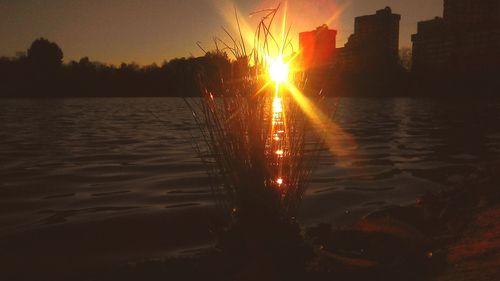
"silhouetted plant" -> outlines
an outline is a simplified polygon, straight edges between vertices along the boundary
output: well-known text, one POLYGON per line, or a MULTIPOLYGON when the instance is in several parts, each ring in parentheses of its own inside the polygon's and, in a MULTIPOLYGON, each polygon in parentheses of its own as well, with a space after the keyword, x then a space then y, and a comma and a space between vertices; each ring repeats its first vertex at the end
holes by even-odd
POLYGON ((200 73, 200 83, 203 91, 201 98, 185 99, 200 129, 203 143, 194 142, 211 179, 211 186, 216 202, 228 220, 228 228, 218 235, 218 247, 232 257, 241 257, 245 261, 256 258, 259 265, 266 264, 282 274, 299 271, 304 268, 309 252, 300 233, 300 228, 296 219, 312 171, 323 143, 326 126, 320 123, 327 120, 312 120, 308 113, 329 115, 335 107, 329 107, 322 89, 308 84, 306 72, 292 75, 289 88, 281 90, 274 82, 270 83, 268 74, 270 49, 275 48, 282 56, 288 45, 288 36, 283 36, 283 43, 279 43, 270 31, 278 8, 264 11, 265 15, 258 26, 252 51, 247 53, 244 42, 231 39, 232 43, 222 43, 226 47, 215 52, 229 51, 236 57, 231 66, 231 80, 220 79, 219 88, 212 87, 207 81, 207 73, 200 73), (274 148, 277 142, 283 143, 283 150, 274 148), (280 91, 287 92, 282 98, 276 99, 280 91), (283 132, 273 130, 278 126, 284 126, 283 132))

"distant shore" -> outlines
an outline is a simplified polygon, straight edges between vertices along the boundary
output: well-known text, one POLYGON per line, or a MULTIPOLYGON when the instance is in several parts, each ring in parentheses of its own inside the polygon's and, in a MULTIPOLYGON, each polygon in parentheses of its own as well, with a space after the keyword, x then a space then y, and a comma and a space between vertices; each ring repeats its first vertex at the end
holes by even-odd
MULTIPOLYGON (((63 52, 54 42, 41 38, 36 40, 28 50, 28 55, 12 58, 0 58, 0 98, 109 97, 195 97, 200 96, 203 90, 218 90, 222 84, 238 80, 241 76, 237 62, 230 59, 226 53, 210 52, 201 57, 178 58, 166 61, 159 65, 140 66, 134 63, 123 63, 119 66, 109 65, 92 61, 87 57, 67 63, 63 63, 63 52), (208 89, 201 89, 201 83, 208 89)), ((401 96, 418 97, 497 96, 500 89, 500 82, 497 78, 499 71, 467 72, 412 72, 399 63, 388 65, 373 65, 366 68, 351 70, 340 67, 330 66, 307 70, 309 85, 323 89, 331 96, 390 97, 401 96)))

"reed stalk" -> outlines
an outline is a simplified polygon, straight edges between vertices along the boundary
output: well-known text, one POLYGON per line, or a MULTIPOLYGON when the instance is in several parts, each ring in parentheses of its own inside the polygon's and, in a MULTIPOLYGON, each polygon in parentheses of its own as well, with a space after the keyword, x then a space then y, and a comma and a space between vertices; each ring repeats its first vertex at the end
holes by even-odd
MULTIPOLYGON (((218 85, 214 86, 206 79, 207 73, 200 73, 201 98, 190 98, 185 100, 200 130, 202 141, 198 143, 198 152, 206 166, 212 184, 211 186, 219 207, 227 214, 259 209, 290 218, 296 216, 301 202, 308 185, 308 181, 323 143, 323 132, 313 129, 311 122, 297 103, 284 88, 279 89, 285 113, 282 120, 286 128, 285 144, 286 152, 280 165, 285 183, 281 185, 276 183, 276 156, 271 149, 273 145, 273 102, 276 90, 266 75, 268 64, 266 59, 272 47, 284 50, 291 47, 287 32, 283 43, 279 43, 274 35, 270 31, 279 8, 261 11, 264 15, 258 25, 254 38, 254 47, 248 55, 240 28, 240 43, 225 29, 233 44, 228 44, 218 38, 214 41, 223 43, 224 48, 215 50, 219 54, 229 50, 237 59, 232 63, 231 78, 219 77, 218 85)), ((329 106, 322 88, 317 85, 308 86, 308 72, 293 73, 289 81, 316 105, 316 109, 330 113, 336 108, 329 106)), ((290 53, 290 57, 296 54, 290 53)))
MULTIPOLYGON (((268 65, 267 57, 272 48, 278 48, 285 59, 295 57, 288 35, 289 29, 280 44, 270 31, 279 8, 263 11, 263 16, 255 32, 254 46, 250 53, 246 53, 246 47, 240 34, 241 42, 237 42, 229 33, 231 44, 219 39, 214 40, 224 48, 217 49, 215 53, 231 52, 235 58, 231 68, 231 78, 220 77, 216 86, 208 81, 206 73, 200 73, 201 97, 185 99, 186 103, 191 111, 199 129, 201 140, 195 140, 197 152, 201 157, 211 181, 211 187, 217 204, 232 226, 236 225, 238 236, 250 245, 272 248, 278 244, 284 246, 276 252, 281 256, 295 246, 300 244, 300 230, 295 222, 303 198, 307 189, 310 177, 317 162, 318 155, 323 149, 325 130, 318 130, 318 120, 312 120, 286 87, 278 87, 269 81, 267 73, 268 65), (279 110, 275 108, 277 95, 280 97, 279 110)), ((319 110, 328 116, 336 109, 331 105, 320 85, 309 83, 307 71, 292 73, 288 81, 315 105, 314 110, 319 110)))

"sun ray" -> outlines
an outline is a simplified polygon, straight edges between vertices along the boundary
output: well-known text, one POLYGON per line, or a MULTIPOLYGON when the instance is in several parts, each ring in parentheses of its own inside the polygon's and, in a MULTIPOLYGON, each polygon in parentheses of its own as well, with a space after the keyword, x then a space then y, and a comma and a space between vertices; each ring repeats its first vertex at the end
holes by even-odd
POLYGON ((254 42, 254 32, 247 21, 246 22, 245 17, 240 16, 243 14, 240 10, 236 5, 236 4, 229 0, 222 0, 220 1, 214 1, 214 4, 220 14, 224 19, 226 23, 230 25, 232 31, 239 35, 239 41, 236 46, 239 48, 242 53, 245 52, 244 56, 245 55, 250 55, 246 51, 246 46, 252 46, 254 42), (235 15, 239 19, 235 22, 235 15))
POLYGON ((215 96, 206 90, 197 114, 193 111, 195 119, 201 130, 204 141, 207 145, 202 155, 208 159, 207 164, 209 173, 215 180, 212 187, 220 202, 232 219, 237 218, 238 214, 263 213, 267 214, 267 210, 278 210, 280 218, 283 213, 291 217, 295 217, 308 185, 310 177, 320 153, 327 147, 330 152, 337 156, 335 165, 352 162, 351 153, 355 144, 354 139, 332 120, 330 114, 335 107, 328 107, 324 91, 318 89, 312 96, 303 95, 302 82, 306 81, 309 73, 300 70, 300 62, 295 62, 300 53, 289 47, 289 36, 291 28, 287 28, 287 20, 292 19, 288 13, 287 1, 274 9, 260 10, 250 15, 258 14, 261 18, 254 34, 248 27, 249 17, 243 17, 237 7, 229 0, 218 0, 215 4, 228 24, 228 28, 224 30, 227 41, 218 38, 214 41, 233 53, 231 70, 227 83, 223 82, 215 96), (251 204, 241 204, 241 195, 247 198, 251 204), (238 207, 239 212, 233 211, 234 207, 238 207))
POLYGON ((279 52, 279 56, 282 57, 283 55, 285 44, 286 44, 285 39, 286 26, 287 16, 288 6, 288 2, 286 1, 285 3, 283 15, 281 31, 281 40, 280 44, 281 44, 279 52))
POLYGON ((342 157, 352 157, 352 148, 356 147, 356 143, 353 137, 334 122, 331 117, 326 115, 319 109, 296 87, 291 83, 285 83, 285 85, 296 102, 304 113, 309 119, 317 132, 323 135, 325 143, 329 151, 334 155, 342 157), (344 137, 342 139, 338 136, 344 137))
POLYGON ((335 11, 325 22, 326 25, 330 25, 336 21, 337 21, 339 17, 351 4, 351 2, 347 2, 343 4, 337 7, 336 7, 335 11))
POLYGON ((255 94, 255 96, 260 95, 258 94, 264 93, 267 88, 272 84, 272 81, 270 80, 266 82, 255 94))

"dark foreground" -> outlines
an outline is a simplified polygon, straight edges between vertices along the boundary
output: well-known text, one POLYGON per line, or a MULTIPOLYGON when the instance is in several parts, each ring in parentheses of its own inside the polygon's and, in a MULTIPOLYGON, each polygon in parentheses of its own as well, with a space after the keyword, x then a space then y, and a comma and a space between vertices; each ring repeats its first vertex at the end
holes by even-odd
MULTIPOLYGON (((478 182, 478 177, 490 179, 483 185, 464 185, 451 190, 438 193, 429 193, 418 199, 416 204, 403 207, 394 207, 372 213, 349 227, 335 230, 328 225, 320 225, 306 229, 303 234, 311 252, 307 254, 307 265, 303 268, 290 267, 283 270, 276 269, 266 261, 268 257, 264 251, 253 251, 241 252, 241 255, 228 255, 226 251, 215 248, 196 251, 182 258, 152 261, 127 265, 113 270, 90 276, 86 280, 265 280, 459 280, 471 280, 478 281, 497 280, 500 275, 500 194, 497 189, 499 182, 497 174, 499 166, 489 171, 480 171, 472 177, 471 181, 478 182)), ((296 260, 290 257, 282 257, 285 259, 296 260)))
MULTIPOLYGON (((414 205, 389 207, 366 216, 348 227, 337 230, 326 224, 308 228, 302 231, 304 241, 298 241, 305 250, 302 257, 282 255, 281 265, 291 262, 289 267, 276 268, 267 249, 277 240, 265 241, 266 246, 256 245, 231 250, 226 247, 204 248, 182 253, 181 257, 166 259, 143 258, 143 261, 116 267, 109 267, 105 270, 89 272, 84 275, 74 275, 69 279, 59 280, 93 280, 97 281, 126 280, 311 280, 425 280, 482 281, 497 280, 500 275, 500 193, 498 189, 500 182, 498 175, 500 164, 488 171, 480 170, 465 180, 465 184, 451 190, 427 194, 419 198, 414 205), (304 266, 299 266, 298 259, 305 259, 304 266)), ((48 264, 42 256, 51 254, 49 250, 40 254, 39 264, 26 264, 27 271, 20 275, 6 275, 4 280, 37 280, 38 276, 31 273, 31 269, 44 266, 46 272, 57 272, 64 269, 58 267, 78 267, 62 260, 59 264, 48 264)), ((158 234, 149 233, 151 246, 162 243, 158 234)), ((273 237, 274 229, 267 225, 264 233, 269 230, 269 237, 273 237)), ((138 237, 148 229, 137 229, 138 237)), ((92 228, 81 234, 92 235, 92 228)), ((69 254, 72 246, 69 242, 67 250, 69 254)), ((116 244, 120 244, 120 238, 116 237, 116 244)), ((287 241, 288 237, 277 235, 287 241)), ((22 260, 12 261, 23 264, 22 260)))
MULTIPOLYGON (((157 279, 197 280, 195 273, 209 279, 218 274, 228 279, 251 275, 257 265, 243 259, 243 253, 225 254, 202 251, 186 252, 186 249, 206 248, 215 236, 210 232, 215 216, 214 205, 203 166, 192 150, 188 132, 193 127, 192 119, 181 100, 169 99, 67 99, 27 100, 3 100, 0 106, 0 280, 140 280, 157 279), (180 254, 190 257, 165 260, 180 254), (118 267, 133 261, 135 266, 118 267)), ((500 104, 495 100, 471 99, 344 99, 335 121, 356 140, 352 158, 323 157, 304 200, 300 224, 304 229, 321 223, 344 229, 330 233, 325 225, 316 234, 311 229, 306 243, 312 247, 314 255, 308 259, 305 279, 340 277, 356 278, 383 271, 383 275, 419 279, 431 278, 457 262, 438 263, 436 271, 428 263, 446 255, 448 249, 438 250, 451 242, 443 238, 462 233, 464 229, 448 228, 451 214, 457 213, 455 221, 467 223, 492 203, 499 180, 495 180, 499 166, 494 164, 500 157, 500 104), (404 212, 393 206, 408 206, 427 191, 439 194, 439 190, 479 189, 487 200, 473 201, 472 208, 463 202, 450 205, 444 199, 435 203, 436 211, 419 205, 404 212), (412 250, 407 246, 411 239, 395 240, 393 233, 402 223, 426 238, 412 250), (389 212, 391 219, 381 225, 372 218, 389 212), (349 264, 369 260, 366 271, 349 264), (377 226, 377 231, 359 225, 370 221, 377 226), (407 251, 411 262, 400 263, 407 251), (421 258, 429 252, 433 252, 433 259, 421 258), (414 215, 400 216, 407 211, 414 215)), ((278 279, 272 272, 275 268, 268 266, 260 275, 278 279)), ((491 250, 483 258, 493 262, 491 250)), ((449 192, 446 198, 460 192, 449 192)), ((294 276, 303 276, 290 269, 294 276)), ((479 264, 489 264, 479 258, 479 264)))

